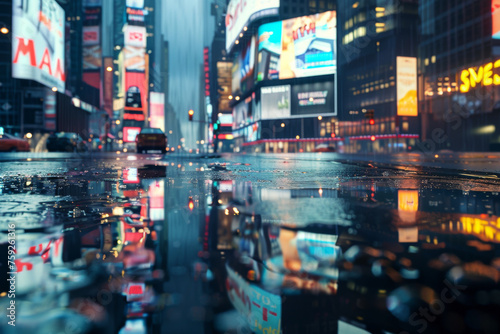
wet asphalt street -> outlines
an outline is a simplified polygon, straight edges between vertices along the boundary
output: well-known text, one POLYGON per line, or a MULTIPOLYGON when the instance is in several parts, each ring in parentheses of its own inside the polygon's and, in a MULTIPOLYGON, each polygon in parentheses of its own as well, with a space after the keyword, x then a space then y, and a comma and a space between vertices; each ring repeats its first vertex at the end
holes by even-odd
POLYGON ((488 174, 456 172, 400 162, 396 165, 344 161, 332 154, 198 157, 122 154, 96 156, 66 155, 35 156, 7 155, 0 159, 0 306, 4 315, 0 323, 0 333, 286 333, 500 333, 500 180, 490 167, 488 174))

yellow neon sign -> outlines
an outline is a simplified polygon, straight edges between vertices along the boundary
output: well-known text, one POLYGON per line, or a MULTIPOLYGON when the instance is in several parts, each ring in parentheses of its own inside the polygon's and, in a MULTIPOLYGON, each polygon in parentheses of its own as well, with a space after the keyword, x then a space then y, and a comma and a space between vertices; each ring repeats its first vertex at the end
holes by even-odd
POLYGON ((488 63, 482 66, 477 69, 473 68, 466 69, 461 72, 461 80, 460 91, 463 93, 468 93, 471 89, 479 85, 486 86, 496 85, 500 85, 500 75, 494 72, 494 69, 500 68, 500 60, 496 60, 498 61, 488 63))

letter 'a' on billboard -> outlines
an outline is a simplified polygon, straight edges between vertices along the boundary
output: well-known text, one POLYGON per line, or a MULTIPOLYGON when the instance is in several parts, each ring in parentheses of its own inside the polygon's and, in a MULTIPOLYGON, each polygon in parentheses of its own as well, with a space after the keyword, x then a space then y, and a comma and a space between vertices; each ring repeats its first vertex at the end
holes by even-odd
POLYGON ((65 70, 65 13, 55 0, 33 0, 29 1, 13 0, 12 25, 12 74, 13 78, 33 80, 51 88, 55 87, 60 91, 64 92, 66 79, 65 70))
POLYGON ((415 57, 397 57, 397 116, 418 116, 417 86, 417 61, 415 57))

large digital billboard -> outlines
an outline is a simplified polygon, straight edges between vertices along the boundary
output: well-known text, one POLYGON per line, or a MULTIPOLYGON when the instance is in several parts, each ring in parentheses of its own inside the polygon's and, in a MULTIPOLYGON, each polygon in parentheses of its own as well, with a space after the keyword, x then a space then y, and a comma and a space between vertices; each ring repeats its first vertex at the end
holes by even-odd
POLYGON ((149 126, 155 128, 159 128, 163 131, 165 131, 165 97, 164 93, 154 92, 150 92, 150 119, 149 126))
POLYGON ((500 39, 500 0, 492 0, 491 4, 492 8, 491 7, 492 17, 492 35, 494 39, 500 39))
POLYGON ((101 88, 102 49, 101 44, 101 23, 102 11, 99 2, 85 1, 84 4, 83 27, 83 39, 82 43, 83 61, 83 81, 89 85, 97 89, 101 88))
POLYGON ((417 61, 415 57, 397 57, 397 116, 418 116, 417 86, 417 61))
POLYGON ((287 79, 332 74, 336 73, 337 60, 336 53, 336 26, 337 20, 335 11, 329 11, 323 13, 295 18, 287 20, 265 24, 259 27, 259 37, 257 73, 257 81, 280 79, 287 79))
POLYGON ((226 27, 226 49, 229 53, 232 46, 233 46, 239 35, 250 23, 260 18, 278 15, 279 13, 280 0, 255 0, 251 1, 245 0, 231 0, 228 5, 225 23, 226 27))
POLYGON ((328 82, 322 82, 298 85, 292 86, 292 105, 291 114, 292 116, 307 115, 336 115, 335 104, 335 93, 333 80, 328 82))
POLYGON ((59 91, 64 91, 66 78, 65 71, 65 11, 53 0, 33 0, 29 1, 13 0, 12 5, 13 10, 12 37, 12 77, 20 79, 34 80, 48 87, 56 87, 59 91))
POLYGON ((291 89, 290 85, 283 85, 283 86, 261 87, 261 103, 262 107, 261 112, 261 119, 277 119, 286 118, 290 117, 291 111, 291 89))

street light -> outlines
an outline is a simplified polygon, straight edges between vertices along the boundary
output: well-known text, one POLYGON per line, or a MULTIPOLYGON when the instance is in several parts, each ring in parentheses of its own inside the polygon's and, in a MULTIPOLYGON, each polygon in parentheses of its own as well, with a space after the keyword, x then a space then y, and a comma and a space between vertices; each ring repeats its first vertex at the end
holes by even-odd
POLYGON ((4 25, 1 29, 0 27, 0 32, 5 35, 9 33, 9 29, 5 26, 4 25))

